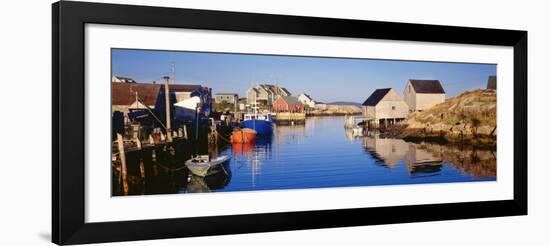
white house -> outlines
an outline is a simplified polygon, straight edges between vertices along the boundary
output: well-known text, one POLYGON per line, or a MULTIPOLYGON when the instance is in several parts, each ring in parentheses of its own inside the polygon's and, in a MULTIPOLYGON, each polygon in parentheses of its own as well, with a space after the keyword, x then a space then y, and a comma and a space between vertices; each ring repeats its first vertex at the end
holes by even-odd
POLYGON ((291 96, 291 93, 285 88, 270 84, 260 84, 255 87, 252 87, 247 90, 247 104, 256 103, 266 105, 270 105, 280 96, 291 96))
POLYGON ((304 93, 303 93, 298 96, 298 100, 303 104, 306 105, 311 108, 315 108, 316 104, 316 103, 308 94, 304 93))
POLYGON ((408 116, 409 110, 407 103, 405 103, 397 92, 391 88, 387 88, 383 89, 378 89, 373 92, 362 105, 363 105, 363 114, 367 119, 370 126, 377 127, 382 125, 386 126, 390 124, 394 124, 403 121, 408 116))
POLYGON ((115 83, 136 83, 136 81, 130 78, 118 76, 112 76, 112 82, 115 83))
POLYGON ((234 104, 238 103, 238 94, 234 93, 216 93, 215 96, 216 103, 220 103, 224 102, 227 103, 234 104))
POLYGON ((408 105, 411 112, 417 111, 421 111, 429 108, 437 104, 444 102, 446 97, 445 92, 439 80, 412 80, 411 78, 408 82, 404 90, 404 100, 408 105))
POLYGON ((247 97, 247 104, 259 103, 260 96, 261 98, 260 92, 257 88, 253 87, 249 87, 251 88, 248 88, 246 93, 247 97))

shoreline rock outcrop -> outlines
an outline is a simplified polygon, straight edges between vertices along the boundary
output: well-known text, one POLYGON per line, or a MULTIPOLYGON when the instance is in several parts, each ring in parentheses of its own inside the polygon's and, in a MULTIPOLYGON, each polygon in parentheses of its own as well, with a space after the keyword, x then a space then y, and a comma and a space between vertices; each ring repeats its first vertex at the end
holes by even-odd
POLYGON ((453 142, 464 142, 475 145, 495 145, 497 136, 496 115, 496 90, 490 89, 479 89, 472 91, 468 91, 435 106, 427 110, 410 114, 400 132, 399 136, 403 138, 412 140, 421 138, 436 139, 453 142))

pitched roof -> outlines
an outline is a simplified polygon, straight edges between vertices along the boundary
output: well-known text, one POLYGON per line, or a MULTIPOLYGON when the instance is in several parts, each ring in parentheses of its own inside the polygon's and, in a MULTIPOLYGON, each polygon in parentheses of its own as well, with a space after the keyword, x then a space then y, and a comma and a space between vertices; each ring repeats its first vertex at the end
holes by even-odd
POLYGON ((367 106, 376 106, 385 96, 391 89, 392 88, 385 88, 383 89, 376 89, 367 99, 362 105, 367 106))
MULTIPOLYGON (((160 90, 164 86, 160 84, 127 83, 111 83, 111 91, 112 89, 111 97, 112 105, 130 105, 135 102, 136 91, 140 99, 147 105, 155 105, 160 90)), ((177 84, 172 84, 168 86, 171 92, 192 92, 202 87, 199 85, 177 84)))
POLYGON ((169 87, 170 91, 181 92, 192 92, 202 87, 201 85, 191 84, 169 84, 169 87))
POLYGON ((308 99, 313 101, 314 100, 310 97, 311 96, 305 93, 300 94, 303 95, 308 99))
POLYGON ((413 87, 416 93, 427 93, 440 94, 444 94, 445 92, 439 80, 415 80, 411 79, 409 81, 413 87))
POLYGON ((286 88, 282 87, 279 88, 288 95, 290 96, 291 94, 286 88))
POLYGON ((281 98, 289 104, 302 104, 298 99, 297 97, 291 96, 282 96, 279 98, 281 98))
POLYGON ((261 88, 276 95, 287 94, 289 97, 291 94, 286 88, 271 84, 260 84, 256 87, 259 88, 261 88))
POLYGON ((266 84, 260 84, 256 87, 259 88, 266 90, 269 90, 270 89, 270 85, 266 84))
POLYGON ((496 89, 497 85, 497 81, 496 76, 489 76, 488 79, 487 85, 487 89, 496 89))
POLYGON ((160 85, 152 84, 128 83, 111 83, 111 105, 130 105, 134 103, 136 98, 136 91, 140 99, 147 105, 155 105, 160 88, 160 85))
POLYGON ((131 83, 135 83, 137 82, 133 79, 128 77, 116 76, 112 76, 115 78, 123 82, 131 83))
POLYGON ((235 93, 217 93, 214 95, 227 95, 236 96, 239 94, 235 93))
POLYGON ((260 90, 262 90, 266 92, 267 93, 273 92, 269 89, 269 87, 262 85, 258 85, 260 86, 255 86, 257 87, 253 88, 254 89, 258 92, 260 92, 260 90))

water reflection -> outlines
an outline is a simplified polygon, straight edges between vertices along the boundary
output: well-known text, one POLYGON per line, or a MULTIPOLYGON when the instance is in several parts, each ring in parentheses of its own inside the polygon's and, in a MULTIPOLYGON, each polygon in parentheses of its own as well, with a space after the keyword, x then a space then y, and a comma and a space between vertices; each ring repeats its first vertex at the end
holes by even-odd
MULTIPOLYGON (((272 137, 259 137, 255 143, 196 147, 183 144, 168 148, 160 148, 145 151, 128 153, 127 157, 130 188, 128 195, 134 195, 213 192, 338 187, 404 184, 484 181, 496 180, 496 151, 458 145, 442 145, 434 143, 413 143, 399 139, 383 138, 373 132, 363 132, 357 134, 343 128, 344 117, 309 117, 305 125, 285 126, 277 126, 272 137), (225 172, 219 172, 204 178, 192 175, 183 164, 194 154, 209 154, 213 156, 228 155, 232 158, 224 165, 225 172)), ((114 164, 112 181, 113 195, 121 195, 120 171, 114 164)))
POLYGON ((490 178, 496 176, 496 154, 495 150, 478 149, 472 146, 447 144, 443 145, 435 143, 418 143, 406 142, 402 139, 380 138, 376 133, 369 136, 362 137, 362 142, 365 149, 376 161, 377 165, 395 169, 400 163, 404 163, 409 175, 416 178, 437 175, 441 173, 443 165, 448 165, 461 172, 476 178, 490 178))
POLYGON ((419 148, 413 143, 408 143, 408 149, 404 161, 407 167, 407 170, 410 175, 414 177, 424 177, 432 175, 439 175, 441 171, 443 162, 442 158, 438 155, 431 152, 424 148, 419 148))
POLYGON ((188 175, 188 181, 184 189, 179 191, 181 193, 203 193, 212 192, 213 190, 217 190, 222 189, 230 182, 231 178, 231 172, 229 168, 225 167, 226 172, 219 172, 205 177, 201 177, 194 175, 188 175))
POLYGON ((442 145, 434 143, 410 143, 417 149, 425 151, 433 156, 436 156, 441 159, 444 163, 452 165, 454 168, 475 178, 486 178, 495 177, 497 168, 496 165, 496 151, 489 149, 479 149, 472 146, 462 145, 442 145))
POLYGON ((391 139, 375 137, 363 137, 362 140, 364 148, 377 160, 377 164, 391 168, 395 168, 405 156, 409 150, 409 144, 401 139, 391 139))
POLYGON ((232 163, 233 162, 239 165, 235 170, 239 170, 245 167, 249 171, 251 176, 250 180, 252 187, 256 187, 256 180, 257 176, 261 175, 261 171, 262 163, 265 160, 271 159, 272 155, 272 147, 273 136, 262 136, 256 139, 255 143, 235 143, 231 145, 233 157, 232 163))

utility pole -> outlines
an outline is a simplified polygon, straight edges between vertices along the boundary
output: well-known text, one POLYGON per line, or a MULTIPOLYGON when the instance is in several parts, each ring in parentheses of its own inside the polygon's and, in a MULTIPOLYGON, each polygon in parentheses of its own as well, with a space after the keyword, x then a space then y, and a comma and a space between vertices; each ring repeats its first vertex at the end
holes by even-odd
POLYGON ((234 117, 236 116, 237 112, 237 108, 239 99, 238 98, 238 94, 235 98, 234 96, 234 117))
POLYGON ((172 142, 171 126, 171 122, 170 109, 171 111, 170 104, 169 87, 168 83, 170 78, 171 77, 167 76, 162 77, 165 79, 164 87, 165 91, 165 97, 166 117, 166 128, 167 138, 167 142, 172 142))

